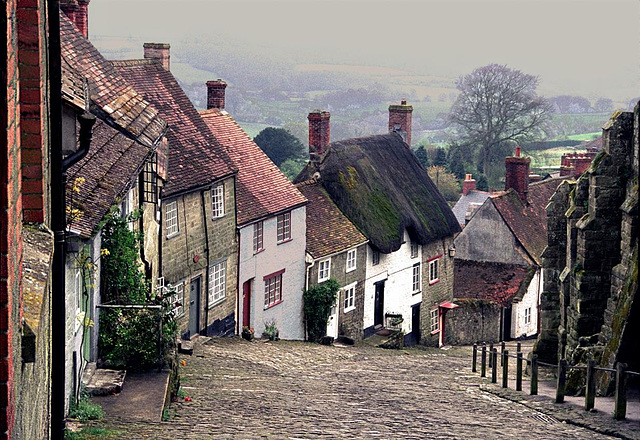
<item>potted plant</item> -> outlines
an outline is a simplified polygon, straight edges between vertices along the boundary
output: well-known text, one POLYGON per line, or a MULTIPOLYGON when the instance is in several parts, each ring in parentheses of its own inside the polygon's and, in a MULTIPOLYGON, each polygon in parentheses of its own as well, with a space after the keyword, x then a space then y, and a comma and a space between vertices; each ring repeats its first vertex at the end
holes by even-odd
POLYGON ((242 330, 241 337, 248 341, 252 341, 254 338, 254 329, 249 327, 250 326, 244 326, 242 330))

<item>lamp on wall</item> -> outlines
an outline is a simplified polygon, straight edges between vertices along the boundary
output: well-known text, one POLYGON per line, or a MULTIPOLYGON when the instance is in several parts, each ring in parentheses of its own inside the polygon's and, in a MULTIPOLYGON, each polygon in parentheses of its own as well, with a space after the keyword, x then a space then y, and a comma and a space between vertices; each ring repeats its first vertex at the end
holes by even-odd
POLYGON ((448 254, 450 258, 453 258, 455 256, 456 250, 454 246, 453 246, 448 249, 448 254))

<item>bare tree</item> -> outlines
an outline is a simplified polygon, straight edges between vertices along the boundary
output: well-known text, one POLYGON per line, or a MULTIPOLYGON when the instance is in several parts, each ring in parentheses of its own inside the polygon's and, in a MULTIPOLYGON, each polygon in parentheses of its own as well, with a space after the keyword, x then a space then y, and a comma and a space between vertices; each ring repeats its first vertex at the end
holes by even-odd
POLYGON ((460 93, 452 107, 449 116, 451 122, 461 129, 461 142, 465 145, 480 148, 480 159, 485 175, 488 169, 492 149, 507 141, 521 142, 538 134, 550 117, 551 108, 547 101, 536 94, 538 78, 497 64, 491 64, 476 69, 469 74, 458 79, 456 86, 460 93))

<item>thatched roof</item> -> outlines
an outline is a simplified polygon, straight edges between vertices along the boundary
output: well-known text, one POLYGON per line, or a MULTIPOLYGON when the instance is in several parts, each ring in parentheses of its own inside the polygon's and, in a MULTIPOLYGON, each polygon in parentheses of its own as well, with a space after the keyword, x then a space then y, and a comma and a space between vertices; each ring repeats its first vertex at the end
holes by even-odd
POLYGON ((350 139, 332 143, 319 164, 309 164, 295 180, 299 182, 312 178, 316 170, 320 175, 320 181, 338 207, 363 233, 374 247, 384 253, 389 253, 399 249, 403 241, 403 233, 406 228, 412 241, 424 244, 452 235, 460 231, 460 227, 451 209, 408 147, 397 133, 350 139))

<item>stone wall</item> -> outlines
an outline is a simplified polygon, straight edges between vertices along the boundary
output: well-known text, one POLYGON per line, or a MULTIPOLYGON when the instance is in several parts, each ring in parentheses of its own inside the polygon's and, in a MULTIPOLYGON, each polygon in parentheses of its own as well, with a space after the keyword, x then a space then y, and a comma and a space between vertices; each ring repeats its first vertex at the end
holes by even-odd
POLYGON ((455 302, 459 307, 448 312, 447 317, 446 343, 453 345, 461 345, 479 343, 494 343, 500 341, 500 311, 501 307, 496 303, 490 301, 469 299, 457 299, 455 302))

